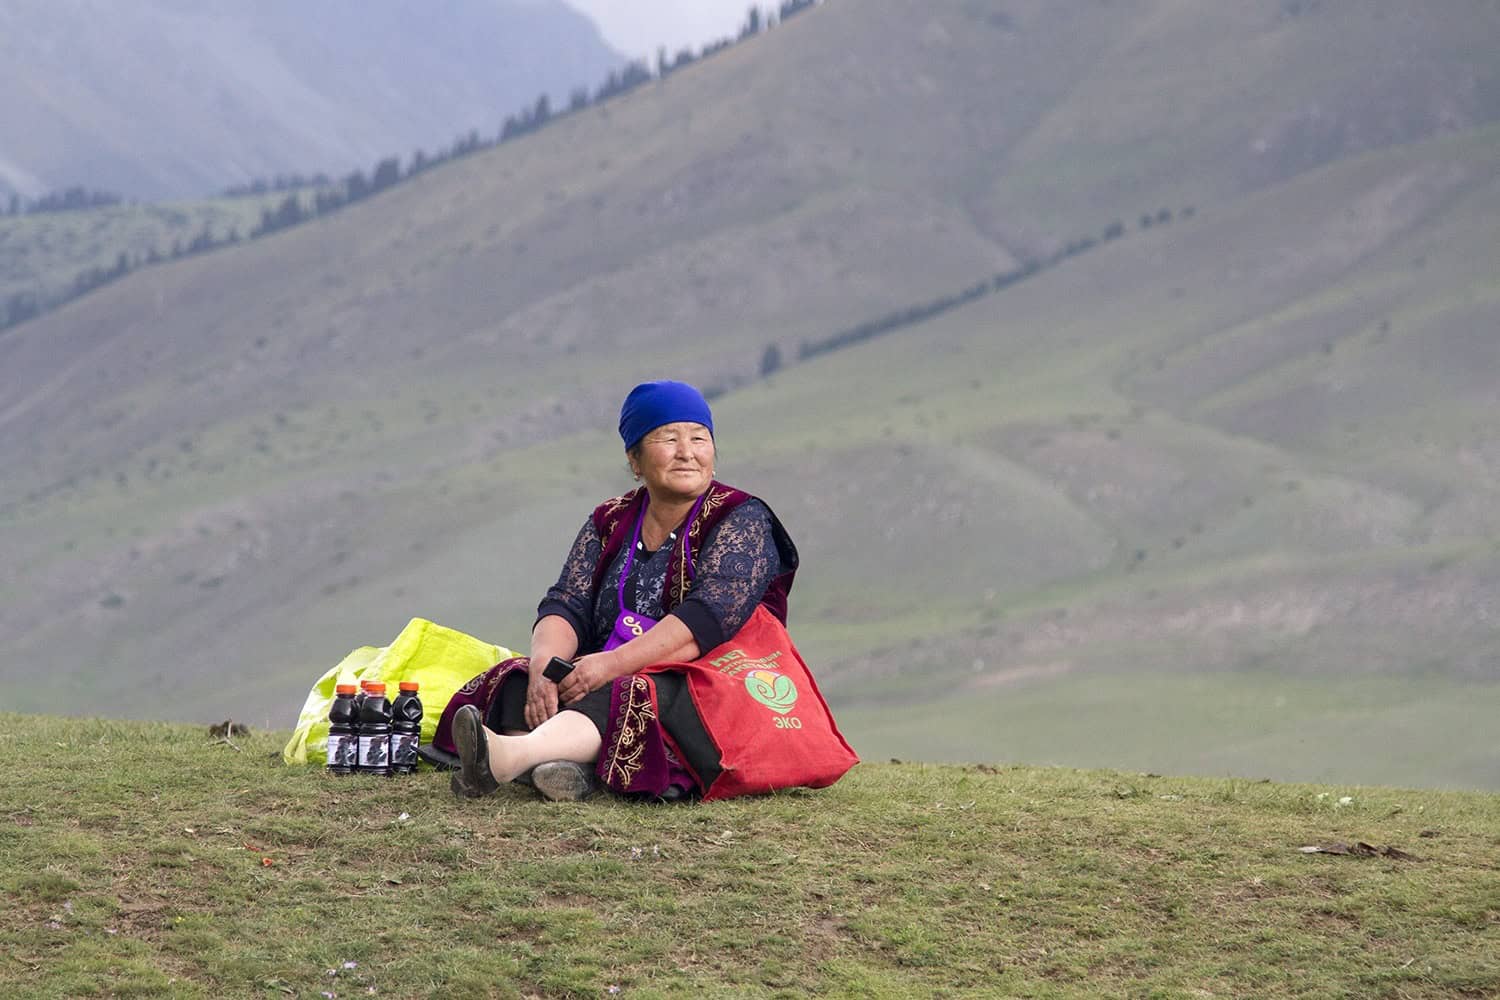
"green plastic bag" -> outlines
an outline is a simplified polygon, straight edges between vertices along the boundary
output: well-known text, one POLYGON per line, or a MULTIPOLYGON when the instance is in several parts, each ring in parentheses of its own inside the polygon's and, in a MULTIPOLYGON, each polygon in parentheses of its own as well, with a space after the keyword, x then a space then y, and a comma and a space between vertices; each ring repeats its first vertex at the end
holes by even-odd
POLYGON ((316 681, 302 708, 295 731, 282 753, 287 764, 327 764, 328 715, 338 683, 356 683, 366 679, 384 681, 392 693, 402 680, 418 681, 424 712, 420 738, 423 745, 431 744, 440 716, 453 694, 465 683, 500 662, 521 654, 420 618, 413 618, 388 647, 358 647, 316 681))

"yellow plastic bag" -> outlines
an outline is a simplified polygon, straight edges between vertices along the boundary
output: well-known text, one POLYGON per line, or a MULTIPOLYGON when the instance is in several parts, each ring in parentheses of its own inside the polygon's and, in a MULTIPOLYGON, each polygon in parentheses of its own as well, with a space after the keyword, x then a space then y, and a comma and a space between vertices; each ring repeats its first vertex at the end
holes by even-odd
POLYGON ((423 745, 430 745, 443 710, 458 688, 497 663, 521 654, 420 618, 413 618, 388 647, 358 647, 316 681, 302 708, 295 731, 282 753, 287 764, 327 764, 328 715, 338 683, 357 683, 364 679, 385 681, 391 698, 402 680, 417 680, 424 711, 420 737, 423 745))

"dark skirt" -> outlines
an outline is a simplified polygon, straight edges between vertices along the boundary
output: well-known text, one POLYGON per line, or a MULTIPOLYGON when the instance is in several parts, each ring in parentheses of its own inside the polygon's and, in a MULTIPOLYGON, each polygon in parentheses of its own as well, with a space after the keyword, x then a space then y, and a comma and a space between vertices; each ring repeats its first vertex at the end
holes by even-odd
MULTIPOLYGON (((589 694, 569 708, 587 716, 601 734, 603 745, 595 770, 602 783, 617 793, 671 799, 701 792, 711 786, 722 772, 720 752, 712 741, 689 692, 686 677, 681 673, 665 671, 648 675, 629 675, 589 694)), ((461 703, 479 707, 491 731, 516 733, 529 731, 524 715, 528 674, 526 657, 518 657, 498 665, 464 686, 451 700, 438 727, 433 749, 445 756, 451 753, 451 717, 461 703)))

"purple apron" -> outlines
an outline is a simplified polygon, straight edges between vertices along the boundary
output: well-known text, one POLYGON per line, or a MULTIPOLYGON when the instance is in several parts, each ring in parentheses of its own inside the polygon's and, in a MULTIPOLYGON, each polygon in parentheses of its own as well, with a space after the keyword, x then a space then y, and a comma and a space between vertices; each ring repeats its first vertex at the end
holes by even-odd
MULTIPOLYGON (((612 650, 643 634, 659 621, 628 609, 624 600, 624 589, 632 568, 635 553, 640 546, 640 534, 645 512, 649 504, 649 499, 642 506, 635 525, 633 538, 628 548, 626 561, 621 571, 617 591, 617 601, 618 613, 611 633, 603 647, 603 651, 612 650)), ((684 567, 689 580, 694 577, 691 549, 684 545, 684 567)), ((698 498, 683 525, 690 525, 698 513, 707 495, 707 491, 698 498)), ((676 531, 669 534, 668 545, 676 541, 676 531)))

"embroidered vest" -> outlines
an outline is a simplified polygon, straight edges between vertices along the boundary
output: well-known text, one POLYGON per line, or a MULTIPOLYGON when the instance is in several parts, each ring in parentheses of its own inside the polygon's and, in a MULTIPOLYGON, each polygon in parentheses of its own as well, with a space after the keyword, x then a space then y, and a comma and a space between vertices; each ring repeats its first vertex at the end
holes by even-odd
MULTIPOLYGON (((663 595, 664 610, 669 613, 690 594, 692 580, 688 574, 685 553, 691 552, 692 562, 696 564, 704 541, 728 514, 746 501, 758 498, 716 481, 711 482, 697 515, 682 533, 669 554, 666 585, 663 595)), ((595 601, 608 567, 631 538, 636 519, 647 499, 647 490, 643 486, 597 506, 592 515, 592 521, 603 542, 600 558, 593 575, 591 595, 595 601)), ((773 535, 785 570, 770 582, 760 603, 785 625, 787 618, 787 598, 799 563, 796 548, 775 514, 771 512, 773 535)))

